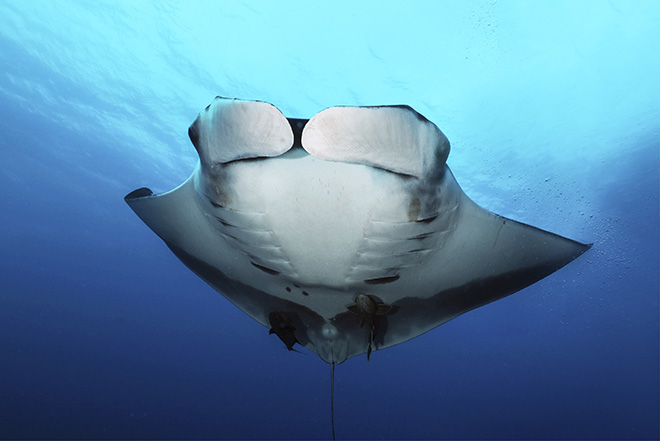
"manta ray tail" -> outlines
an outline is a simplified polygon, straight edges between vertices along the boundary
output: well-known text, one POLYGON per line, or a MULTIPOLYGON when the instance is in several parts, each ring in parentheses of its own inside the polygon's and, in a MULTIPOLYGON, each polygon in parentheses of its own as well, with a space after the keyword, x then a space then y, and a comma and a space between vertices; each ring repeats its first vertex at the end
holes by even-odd
POLYGON ((332 440, 335 441, 335 437, 334 416, 334 381, 335 363, 333 362, 329 364, 331 364, 331 416, 332 436, 332 440))

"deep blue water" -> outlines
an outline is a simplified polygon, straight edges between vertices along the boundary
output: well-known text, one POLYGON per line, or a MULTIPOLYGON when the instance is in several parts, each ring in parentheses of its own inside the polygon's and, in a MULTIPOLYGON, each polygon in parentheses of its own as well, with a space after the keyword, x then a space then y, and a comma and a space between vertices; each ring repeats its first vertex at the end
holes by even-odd
POLYGON ((125 193, 145 185, 160 193, 181 183, 191 173, 197 157, 187 138, 187 126, 215 95, 270 101, 291 117, 309 117, 331 105, 409 104, 438 125, 453 143, 448 163, 466 193, 483 206, 498 213, 594 245, 588 253, 556 273, 517 294, 471 312, 409 342, 345 362, 336 369, 335 416, 338 439, 657 439, 659 435, 659 365, 660 5, 657 1, 403 2, 391 7, 379 2, 179 2, 0 0, 0 377, 0 439, 320 439, 330 437, 329 366, 311 352, 288 353, 279 340, 188 271, 122 201, 125 193))

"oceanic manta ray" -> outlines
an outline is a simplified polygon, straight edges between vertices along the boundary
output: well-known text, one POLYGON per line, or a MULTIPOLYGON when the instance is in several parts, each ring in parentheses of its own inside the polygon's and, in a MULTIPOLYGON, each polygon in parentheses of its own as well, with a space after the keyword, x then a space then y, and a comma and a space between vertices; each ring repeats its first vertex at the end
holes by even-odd
POLYGON ((585 252, 590 246, 499 216, 480 207, 464 194, 446 163, 450 148, 449 140, 434 124, 408 106, 330 107, 308 120, 287 118, 271 103, 218 98, 196 117, 188 132, 200 161, 189 179, 172 191, 158 195, 144 187, 127 194, 125 201, 183 263, 227 299, 279 337, 290 351, 296 343, 309 349, 334 366, 347 358, 405 342, 473 309, 512 294, 549 275, 585 252))

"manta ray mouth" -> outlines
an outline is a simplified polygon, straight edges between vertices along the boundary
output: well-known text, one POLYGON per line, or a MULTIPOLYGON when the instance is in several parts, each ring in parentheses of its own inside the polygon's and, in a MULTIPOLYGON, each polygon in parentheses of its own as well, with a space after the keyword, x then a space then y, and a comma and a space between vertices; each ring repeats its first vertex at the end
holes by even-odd
POLYGON ((302 136, 303 130, 306 125, 309 121, 309 119, 287 118, 288 123, 289 122, 293 135, 293 143, 292 148, 294 149, 298 148, 303 150, 302 140, 302 136))

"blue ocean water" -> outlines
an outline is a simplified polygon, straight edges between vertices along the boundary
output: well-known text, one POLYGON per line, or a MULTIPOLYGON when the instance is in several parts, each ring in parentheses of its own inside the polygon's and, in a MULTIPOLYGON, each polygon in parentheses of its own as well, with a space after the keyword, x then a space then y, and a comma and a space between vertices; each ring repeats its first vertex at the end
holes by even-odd
POLYGON ((335 420, 338 439, 659 439, 660 2, 652 1, 407 1, 388 6, 381 2, 209 1, 0 0, 0 355, 0 439, 327 439, 330 435, 330 367, 313 353, 289 353, 282 343, 186 269, 123 202, 125 193, 145 185, 160 193, 178 185, 190 175, 198 158, 186 135, 190 122, 217 95, 269 101, 291 117, 307 118, 332 105, 408 104, 437 124, 453 143, 448 163, 465 192, 479 204, 497 213, 594 245, 589 252, 561 270, 517 294, 468 313, 409 342, 345 362, 335 369, 335 420))

